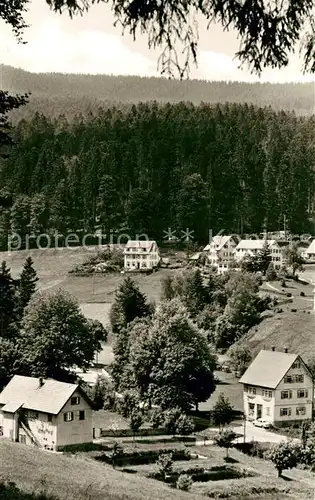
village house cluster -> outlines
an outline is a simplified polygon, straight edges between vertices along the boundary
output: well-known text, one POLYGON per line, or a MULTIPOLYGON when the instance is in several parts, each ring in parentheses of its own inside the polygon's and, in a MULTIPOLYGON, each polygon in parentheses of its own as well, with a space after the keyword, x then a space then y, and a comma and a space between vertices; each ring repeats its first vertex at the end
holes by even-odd
MULTIPOLYGON (((259 239, 243 239, 237 238, 237 235, 218 235, 213 237, 211 241, 203 250, 207 260, 206 263, 216 269, 218 274, 222 274, 238 267, 239 263, 245 258, 257 255, 263 248, 266 242, 271 254, 271 262, 273 263, 275 270, 280 270, 286 263, 285 250, 291 243, 286 239, 282 238, 280 233, 280 238, 269 239, 265 238, 259 239)), ((315 260, 315 238, 311 243, 308 241, 302 242, 298 242, 298 247, 302 257, 308 261, 315 260)))
MULTIPOLYGON (((280 270, 286 263, 285 250, 291 244, 280 232, 271 239, 264 238, 258 239, 242 239, 236 235, 217 235, 211 238, 211 242, 204 247, 203 251, 195 254, 191 257, 191 261, 198 261, 202 254, 206 256, 206 260, 205 264, 212 267, 217 270, 218 274, 222 274, 236 268, 244 258, 257 255, 263 248, 266 242, 271 253, 271 262, 273 263, 275 270, 280 270)), ((158 266, 163 259, 161 258, 158 246, 155 240, 128 240, 124 248, 124 267, 125 271, 147 271, 152 270, 158 266)), ((306 241, 298 242, 299 251, 302 257, 310 262, 315 260, 315 238, 312 242, 306 241)))

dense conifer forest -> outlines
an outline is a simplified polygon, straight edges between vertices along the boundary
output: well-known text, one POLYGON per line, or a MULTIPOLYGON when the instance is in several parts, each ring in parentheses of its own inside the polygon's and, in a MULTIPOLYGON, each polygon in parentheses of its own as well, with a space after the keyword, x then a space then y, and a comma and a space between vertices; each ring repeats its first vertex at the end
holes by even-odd
POLYGON ((135 105, 124 111, 118 108, 101 109, 94 115, 78 115, 70 123, 64 115, 55 120, 36 114, 31 121, 21 120, 14 129, 15 144, 8 159, 3 160, 0 173, 1 197, 1 231, 3 248, 9 232, 18 232, 21 236, 57 231, 65 235, 67 231, 94 231, 98 226, 105 232, 114 229, 128 229, 129 236, 143 232, 160 241, 164 230, 170 227, 179 231, 189 228, 194 231, 195 242, 207 242, 208 231, 260 232, 265 223, 270 230, 282 229, 284 216, 287 220, 288 228, 295 232, 312 231, 314 178, 315 117, 296 117, 294 113, 276 112, 268 108, 257 108, 249 104, 201 105, 196 106, 190 103, 166 104, 152 102, 135 105))
POLYGON ((1 85, 3 89, 21 93, 32 92, 29 105, 12 112, 12 118, 15 122, 21 118, 30 119, 36 111, 50 117, 57 117, 62 113, 66 113, 67 118, 71 119, 78 113, 96 112, 99 106, 110 107, 114 104, 118 107, 128 108, 133 103, 156 100, 165 103, 173 103, 185 101, 197 104, 204 102, 213 104, 230 102, 239 103, 247 103, 262 107, 269 106, 276 110, 295 111, 296 115, 304 116, 313 114, 315 109, 314 83, 288 83, 284 84, 231 82, 217 81, 212 82, 193 80, 180 81, 163 78, 128 76, 69 74, 48 73, 36 74, 8 66, 0 65, 1 85))

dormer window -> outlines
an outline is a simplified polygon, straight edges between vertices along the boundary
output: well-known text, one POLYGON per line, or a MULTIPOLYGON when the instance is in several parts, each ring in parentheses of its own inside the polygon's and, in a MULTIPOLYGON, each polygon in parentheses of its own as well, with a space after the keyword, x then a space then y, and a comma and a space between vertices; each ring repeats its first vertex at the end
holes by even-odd
POLYGON ((74 397, 71 397, 71 405, 79 405, 80 403, 80 397, 76 396, 72 396, 74 397))

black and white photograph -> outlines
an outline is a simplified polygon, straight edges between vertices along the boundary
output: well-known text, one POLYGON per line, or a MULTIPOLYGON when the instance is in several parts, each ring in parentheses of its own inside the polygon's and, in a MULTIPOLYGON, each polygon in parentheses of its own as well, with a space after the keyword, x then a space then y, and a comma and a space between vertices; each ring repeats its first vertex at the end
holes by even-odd
POLYGON ((315 0, 0 0, 0 500, 315 500, 315 0))

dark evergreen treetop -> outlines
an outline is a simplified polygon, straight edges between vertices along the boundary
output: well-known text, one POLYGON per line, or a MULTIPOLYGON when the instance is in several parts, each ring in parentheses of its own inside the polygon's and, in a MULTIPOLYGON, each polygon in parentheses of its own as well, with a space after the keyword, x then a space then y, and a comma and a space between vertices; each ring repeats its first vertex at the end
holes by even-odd
POLYGON ((88 118, 78 116, 71 124, 62 116, 54 121, 38 113, 28 122, 22 121, 15 127, 14 136, 15 142, 9 158, 1 163, 0 174, 1 196, 6 206, 0 210, 0 246, 5 251, 9 235, 16 232, 25 239, 27 234, 81 232, 95 231, 97 217, 103 231, 116 230, 116 234, 127 233, 131 239, 135 239, 137 232, 145 232, 149 238, 161 242, 168 227, 177 232, 175 236, 183 240, 187 227, 193 232, 194 243, 208 244, 210 229, 213 235, 223 229, 223 234, 240 233, 260 233, 266 221, 268 232, 283 229, 283 221, 286 216, 286 228, 294 233, 313 232, 315 132, 315 117, 299 118, 293 113, 277 112, 248 105, 195 105, 182 103, 161 105, 155 102, 135 105, 124 111, 115 108, 102 109, 88 118))
POLYGON ((33 266, 33 259, 29 256, 26 260, 20 277, 19 284, 19 304, 22 310, 27 306, 36 289, 36 283, 38 279, 36 271, 33 266))

